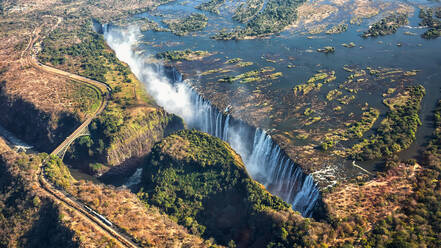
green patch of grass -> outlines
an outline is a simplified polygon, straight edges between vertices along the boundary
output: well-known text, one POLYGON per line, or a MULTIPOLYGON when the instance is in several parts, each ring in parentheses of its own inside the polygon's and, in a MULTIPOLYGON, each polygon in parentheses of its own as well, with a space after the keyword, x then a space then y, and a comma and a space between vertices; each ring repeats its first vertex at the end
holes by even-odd
POLYGON ((246 72, 238 75, 236 76, 227 77, 219 80, 219 82, 227 82, 232 83, 238 81, 241 83, 248 83, 257 81, 261 81, 270 79, 271 80, 276 79, 281 76, 283 76, 281 72, 270 74, 269 73, 274 71, 276 69, 272 67, 264 67, 259 70, 255 70, 246 72))
POLYGON ((296 85, 293 89, 294 95, 296 96, 300 96, 305 95, 314 90, 320 90, 324 83, 325 84, 335 80, 336 79, 335 72, 336 71, 332 71, 328 72, 321 72, 317 73, 308 79, 306 83, 304 84, 296 85))
POLYGON ((358 139, 362 138, 364 134, 372 128, 374 124, 378 119, 380 113, 379 109, 371 108, 362 114, 361 120, 351 123, 347 123, 347 128, 343 131, 338 131, 329 136, 325 138, 325 141, 321 143, 321 148, 326 151, 332 148, 339 142, 343 140, 358 139))
POLYGON ((229 64, 235 64, 239 67, 245 67, 250 66, 254 64, 253 62, 248 62, 244 61, 240 58, 234 58, 229 60, 228 60, 224 63, 229 64))
POLYGON ((346 105, 353 101, 355 98, 355 96, 353 95, 346 95, 336 100, 338 101, 342 104, 346 105))
POLYGON ((220 73, 224 73, 231 72, 231 70, 227 69, 220 68, 218 69, 214 69, 202 72, 201 75, 207 75, 216 73, 216 74, 220 73))
POLYGON ((336 89, 329 91, 327 95, 326 94, 326 99, 329 101, 331 101, 335 99, 339 96, 343 94, 342 92, 337 89, 336 89))

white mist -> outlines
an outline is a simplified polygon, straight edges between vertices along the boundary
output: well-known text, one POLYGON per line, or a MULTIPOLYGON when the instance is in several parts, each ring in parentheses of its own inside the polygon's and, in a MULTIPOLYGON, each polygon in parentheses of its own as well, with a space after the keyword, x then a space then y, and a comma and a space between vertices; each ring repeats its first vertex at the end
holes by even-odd
MULTIPOLYGON (((303 216, 309 217, 320 195, 319 190, 312 177, 303 173, 302 169, 289 159, 263 130, 254 128, 237 121, 233 122, 231 117, 222 113, 211 105, 209 101, 205 100, 185 83, 177 71, 175 76, 176 80, 172 81, 164 75, 162 65, 147 63, 145 55, 135 52, 135 47, 141 34, 137 28, 132 27, 126 30, 122 30, 115 28, 104 28, 106 42, 113 49, 120 60, 126 62, 139 80, 145 84, 147 90, 157 103, 167 111, 182 117, 189 127, 203 131, 227 141, 231 146, 242 158, 251 177, 266 186, 268 190, 292 205, 294 210, 301 212, 303 216)), ((137 170, 135 178, 139 178, 140 172, 137 170)), ((129 184, 134 184, 132 179, 129 184)))

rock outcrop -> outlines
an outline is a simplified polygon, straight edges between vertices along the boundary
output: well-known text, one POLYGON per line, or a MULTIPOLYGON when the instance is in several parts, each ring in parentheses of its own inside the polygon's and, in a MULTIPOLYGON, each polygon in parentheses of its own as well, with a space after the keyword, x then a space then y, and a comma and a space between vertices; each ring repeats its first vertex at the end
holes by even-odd
POLYGON ((308 228, 304 225, 305 219, 297 213, 291 210, 290 206, 277 197, 272 195, 261 185, 250 178, 240 156, 225 142, 208 134, 193 130, 182 130, 167 137, 153 147, 152 151, 145 163, 141 182, 142 188, 139 195, 144 196, 144 201, 156 206, 172 216, 194 233, 207 237, 212 237, 221 245, 237 245, 237 247, 265 247, 270 244, 276 247, 291 247, 295 244, 306 245, 311 237, 304 235, 308 228))

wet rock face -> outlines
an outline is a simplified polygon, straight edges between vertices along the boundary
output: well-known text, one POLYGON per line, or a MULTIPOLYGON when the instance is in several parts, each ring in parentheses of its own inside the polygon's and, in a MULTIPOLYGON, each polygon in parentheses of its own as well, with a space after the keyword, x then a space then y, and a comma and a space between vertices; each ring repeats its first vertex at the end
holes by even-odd
POLYGON ((0 86, 0 124, 19 138, 30 144, 35 146, 40 151, 49 152, 53 149, 60 143, 81 124, 81 123, 78 117, 70 113, 64 112, 53 113, 47 112, 37 108, 35 105, 20 98, 15 98, 6 94, 0 86))

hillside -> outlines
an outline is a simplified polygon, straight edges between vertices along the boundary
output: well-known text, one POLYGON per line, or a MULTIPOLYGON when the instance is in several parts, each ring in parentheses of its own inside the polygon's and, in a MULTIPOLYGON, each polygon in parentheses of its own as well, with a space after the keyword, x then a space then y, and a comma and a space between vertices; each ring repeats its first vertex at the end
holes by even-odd
POLYGON ((59 144, 97 108, 102 98, 94 89, 69 78, 44 71, 31 62, 33 58, 46 65, 108 84, 112 92, 104 114, 90 126, 91 136, 77 140, 66 156, 69 163, 91 174, 101 175, 116 167, 110 174, 130 173, 138 161, 149 152, 153 144, 169 133, 184 127, 180 119, 167 113, 155 104, 142 85, 131 72, 128 66, 118 60, 113 52, 104 42, 103 36, 95 32, 92 20, 107 21, 120 19, 139 11, 154 8, 165 1, 104 1, 88 1, 1 1, 0 31, 2 45, 0 55, 0 113, 0 124, 26 142, 34 146, 40 151, 49 152, 59 144))
MULTIPOLYGON (((21 152, 0 135, 0 247, 124 247, 117 237, 124 236, 141 247, 339 247, 388 248, 441 247, 441 101, 434 110, 434 131, 431 135, 433 99, 439 99, 437 43, 440 39, 428 41, 416 40, 431 34, 435 39, 441 26, 441 7, 426 9, 406 2, 357 0, 352 1, 256 0, 236 1, 214 0, 195 1, 177 0, 0 0, 0 126, 34 147, 27 153, 21 152), (170 101, 160 106, 155 90, 163 86, 151 78, 137 77, 106 43, 102 34, 103 28, 113 26, 114 30, 138 24, 142 32, 132 48, 135 55, 167 70, 180 72, 195 94, 190 96, 198 108, 191 109, 182 96, 168 90, 170 101), (319 198, 313 218, 305 218, 280 198, 271 194, 259 181, 269 187, 277 187, 293 196, 314 195, 299 185, 317 186, 319 198), (181 105, 210 127, 205 130, 229 141, 238 151, 222 140, 200 131, 183 129, 193 124, 184 122, 168 105, 181 105), (72 131, 91 117, 95 117, 88 126, 89 134, 75 140, 64 157, 47 156, 57 145, 72 138, 72 131), (254 165, 242 150, 243 146, 253 146, 251 153, 268 155, 256 158, 270 168, 250 177, 254 165), (137 168, 142 168, 141 182, 133 188, 112 186, 128 179, 137 168), (71 167, 100 178, 94 182, 76 179, 72 175, 84 176, 71 167), (100 82, 103 92, 68 74, 100 82), (402 21, 395 23, 386 16, 399 10, 402 21), (272 174, 276 180, 286 176, 286 180, 265 181, 260 178, 272 174), (238 124, 240 119, 250 125, 250 134, 238 124), (87 215, 104 216, 107 220, 94 221, 87 215), (232 137, 249 141, 238 146, 232 137), (115 227, 116 235, 110 234, 105 225, 115 227), (362 35, 388 29, 379 35, 362 35), (46 188, 45 179, 58 195, 46 188), (217 106, 217 110, 206 108, 208 103, 217 106), (98 107, 103 107, 98 116, 93 115, 98 107), (320 54, 324 47, 333 51, 320 54), (149 81, 156 83, 147 91, 149 81), (304 32, 295 26, 306 26, 304 32), (89 207, 100 215, 92 215, 89 207), (72 206, 69 200, 79 201, 72 206)), ((184 92, 179 83, 171 82, 172 90, 184 92)))
POLYGON ((204 240, 188 233, 186 229, 172 221, 169 217, 159 212, 157 208, 142 203, 138 197, 127 189, 117 188, 111 186, 84 181, 78 181, 71 177, 69 170, 59 158, 52 158, 45 169, 45 173, 53 184, 63 189, 74 196, 88 206, 94 209, 131 236, 143 247, 153 246, 158 247, 173 247, 179 244, 184 244, 193 247, 205 247, 204 240))
POLYGON ((41 160, 41 155, 31 155, 19 154, 14 151, 0 137, 0 247, 101 247, 108 246, 115 247, 112 241, 95 229, 90 223, 86 222, 79 216, 64 206, 57 203, 51 198, 39 187, 37 182, 36 171, 41 160))
POLYGON ((312 227, 309 231, 305 225, 306 220, 290 209, 288 205, 279 198, 266 191, 264 187, 250 178, 239 155, 225 142, 219 139, 194 130, 183 130, 171 135, 155 145, 145 163, 144 169, 141 194, 146 196, 145 201, 160 208, 194 233, 207 237, 213 237, 219 244, 230 245, 235 244, 239 247, 264 247, 268 245, 291 246, 295 244, 306 246, 311 246, 316 243, 310 240, 308 232, 314 232, 312 227))

